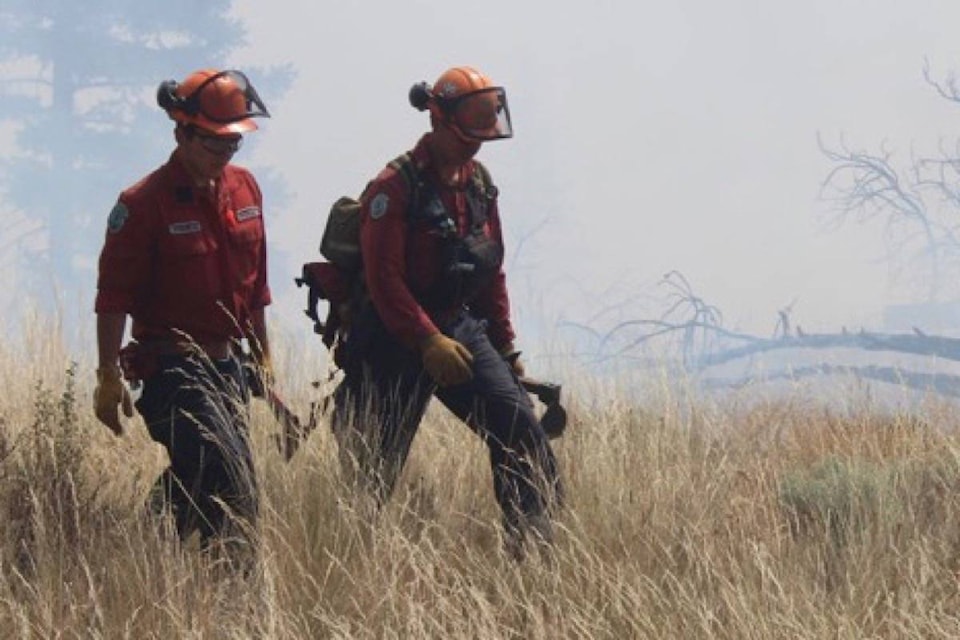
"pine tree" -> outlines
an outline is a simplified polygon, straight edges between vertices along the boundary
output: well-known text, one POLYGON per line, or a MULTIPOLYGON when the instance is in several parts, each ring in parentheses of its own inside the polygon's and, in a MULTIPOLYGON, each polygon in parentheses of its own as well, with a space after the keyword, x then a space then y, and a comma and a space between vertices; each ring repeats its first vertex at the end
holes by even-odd
MULTIPOLYGON (((9 220, 0 248, 16 255, 21 281, 37 292, 53 283, 64 292, 93 289, 96 255, 100 245, 106 217, 120 188, 165 160, 173 144, 172 125, 159 111, 154 98, 158 82, 168 78, 181 79, 196 68, 226 66, 229 53, 244 44, 245 31, 241 22, 230 14, 231 0, 168 0, 162 3, 113 0, 5 0, 0 11, 0 121, 15 128, 15 154, 7 150, 0 157, 0 196, 5 205, 4 218, 9 220)), ((257 71, 245 68, 268 104, 290 82, 288 70, 257 71)))

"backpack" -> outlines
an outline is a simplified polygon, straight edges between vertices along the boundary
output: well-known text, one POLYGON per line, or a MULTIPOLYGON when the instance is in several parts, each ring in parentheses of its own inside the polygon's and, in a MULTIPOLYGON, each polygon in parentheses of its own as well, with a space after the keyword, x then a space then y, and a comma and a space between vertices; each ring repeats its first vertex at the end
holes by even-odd
MULTIPOLYGON (((360 200, 349 196, 341 196, 331 206, 321 239, 320 252, 329 262, 349 273, 359 272, 362 268, 362 259, 360 245, 360 200)), ((417 206, 416 200, 421 186, 414 161, 409 154, 405 153, 391 161, 388 165, 402 175, 413 196, 410 201, 410 210, 417 206)), ((369 187, 369 182, 364 191, 369 187)))
MULTIPOLYGON (((319 250, 327 262, 311 262, 303 265, 301 277, 295 279, 297 286, 308 286, 306 315, 314 322, 314 331, 321 335, 327 348, 331 348, 344 322, 344 311, 351 306, 356 307, 365 297, 362 273, 363 264, 360 243, 361 205, 358 198, 343 195, 333 203, 327 217, 321 239, 319 250), (320 299, 329 301, 329 309, 325 320, 321 321, 317 309, 320 299)), ((416 164, 409 153, 404 153, 387 164, 402 175, 410 193, 406 217, 411 220, 418 211, 424 185, 418 174, 416 164)), ((497 198, 497 189, 493 184, 488 170, 478 161, 474 159, 473 189, 483 196, 482 200, 488 201, 497 198)))

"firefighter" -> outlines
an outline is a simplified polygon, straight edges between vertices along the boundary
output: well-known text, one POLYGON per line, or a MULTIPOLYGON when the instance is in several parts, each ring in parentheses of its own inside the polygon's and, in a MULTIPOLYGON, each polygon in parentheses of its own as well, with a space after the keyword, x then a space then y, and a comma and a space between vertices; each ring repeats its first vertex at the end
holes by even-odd
POLYGON ((109 216, 99 266, 95 305, 99 362, 94 397, 95 416, 118 436, 124 433, 119 411, 132 418, 131 394, 122 378, 143 383, 136 405, 152 438, 166 448, 170 463, 155 484, 152 504, 173 514, 178 534, 184 539, 197 531, 204 547, 214 540, 246 541, 257 516, 257 489, 248 441, 248 388, 238 357, 238 341, 245 340, 263 375, 269 375, 270 364, 265 307, 271 302, 261 190, 251 172, 230 163, 247 133, 259 128, 253 118, 270 116, 249 79, 241 71, 206 69, 190 74, 181 82, 165 81, 158 87, 157 102, 173 121, 176 146, 166 163, 121 193, 109 216), (129 315, 133 341, 121 349, 129 315))
POLYGON ((350 314, 351 321, 337 349, 344 376, 335 393, 334 431, 359 477, 383 503, 394 487, 427 406, 433 396, 475 432, 489 448, 495 497, 502 511, 508 545, 517 550, 532 534, 538 541, 551 541, 550 506, 560 490, 555 458, 529 398, 518 380, 524 369, 516 348, 503 263, 504 252, 496 189, 485 168, 474 158, 484 142, 509 138, 513 133, 504 89, 474 68, 462 66, 446 70, 432 86, 422 82, 411 89, 410 102, 417 109, 429 112, 431 128, 401 160, 392 162, 369 184, 362 196, 360 241, 366 297, 350 314))

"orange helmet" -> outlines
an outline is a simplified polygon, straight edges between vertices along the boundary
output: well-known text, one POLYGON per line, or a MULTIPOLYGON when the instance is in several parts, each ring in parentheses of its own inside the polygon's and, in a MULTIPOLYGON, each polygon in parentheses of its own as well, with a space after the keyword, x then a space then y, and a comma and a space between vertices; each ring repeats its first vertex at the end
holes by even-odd
POLYGON ((426 82, 415 85, 410 92, 410 103, 420 110, 430 109, 431 114, 447 123, 461 138, 472 141, 485 141, 512 137, 513 131, 504 87, 495 86, 488 76, 469 66, 459 66, 444 71, 431 88, 426 82))
POLYGON ((191 74, 181 83, 171 80, 164 81, 158 87, 157 100, 160 107, 164 109, 174 121, 197 126, 218 135, 250 132, 258 128, 252 117, 269 117, 269 113, 253 86, 242 72, 234 70, 220 71, 213 69, 204 69, 191 74))
POLYGON ((447 100, 492 87, 494 86, 489 77, 472 67, 466 66, 461 66, 449 69, 443 72, 434 84, 432 91, 434 95, 447 100))

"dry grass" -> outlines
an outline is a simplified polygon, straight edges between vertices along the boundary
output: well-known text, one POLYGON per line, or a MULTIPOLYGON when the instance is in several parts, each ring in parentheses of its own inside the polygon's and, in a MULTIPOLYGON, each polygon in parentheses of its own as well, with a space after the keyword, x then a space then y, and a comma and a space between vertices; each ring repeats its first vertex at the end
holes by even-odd
MULTIPOLYGON (((323 426, 289 465, 272 448, 275 427, 263 406, 255 406, 255 448, 263 494, 259 568, 249 577, 230 575, 192 548, 179 548, 144 515, 140 502, 163 458, 138 423, 120 440, 95 423, 89 408, 89 362, 69 374, 70 359, 42 327, 17 346, 0 347, 0 616, 2 637, 205 638, 904 638, 960 636, 960 452, 954 415, 932 404, 914 415, 886 415, 868 405, 828 409, 798 398, 745 404, 692 401, 665 387, 640 405, 613 388, 584 386, 570 405, 574 423, 557 446, 569 496, 555 553, 514 563, 502 552, 485 451, 466 430, 438 411, 430 414, 392 504, 376 518, 339 480, 333 441, 323 426)), ((291 402, 305 407, 308 384, 289 386, 291 402)))

